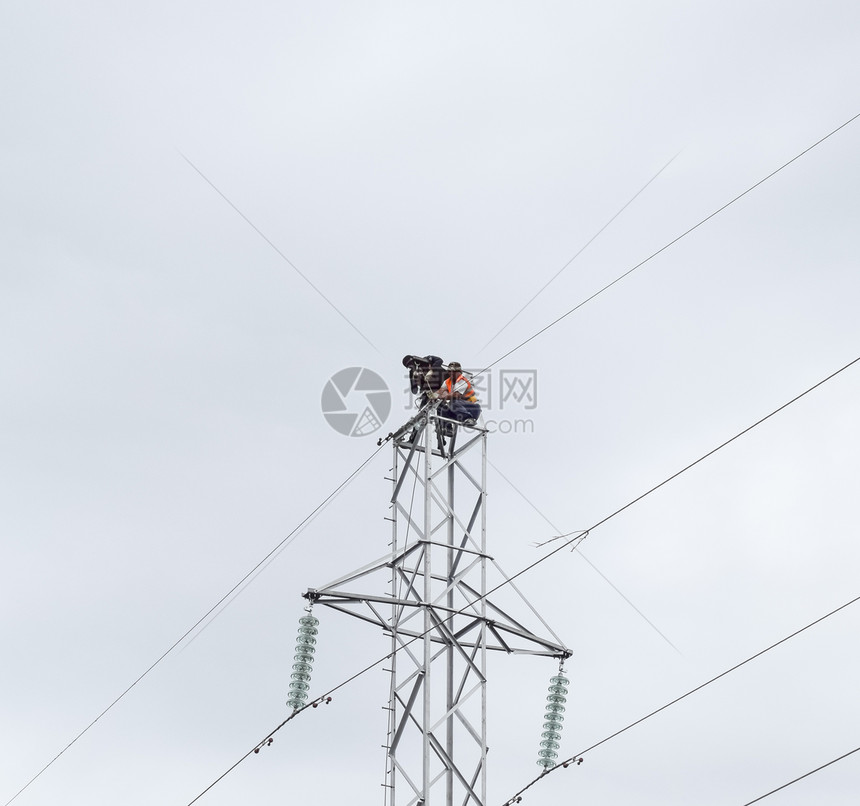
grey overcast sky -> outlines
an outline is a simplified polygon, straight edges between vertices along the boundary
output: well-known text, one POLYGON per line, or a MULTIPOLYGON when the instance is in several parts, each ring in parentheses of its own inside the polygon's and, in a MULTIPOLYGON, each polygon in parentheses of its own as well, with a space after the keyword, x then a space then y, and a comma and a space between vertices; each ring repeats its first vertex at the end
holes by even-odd
MULTIPOLYGON (((0 615, 0 802, 4 804, 373 452, 377 436, 343 437, 325 422, 319 402, 326 380, 343 367, 368 367, 386 379, 394 400, 384 433, 408 417, 401 356, 430 352, 475 368, 491 363, 860 111, 860 5, 849 0, 527 3, 150 2, 146 4, 6 2, 0 12, 0 615), (669 165, 491 345, 485 343, 672 158, 669 165)), ((512 573, 541 556, 531 543, 598 521, 860 354, 860 120, 846 128, 492 369, 485 416, 493 421, 488 519, 490 552, 512 573), (500 405, 501 370, 534 370, 537 405, 500 405)), ((521 588, 575 653, 568 667, 573 682, 562 752, 571 755, 860 594, 858 364, 592 534, 581 551, 678 648, 677 652, 581 557, 564 551, 521 578, 521 588)), ((173 652, 15 801, 18 805, 186 804, 282 720, 301 593, 382 554, 387 546, 387 449, 207 628, 173 652)), ((523 803, 739 806, 859 745, 860 603, 541 781, 523 803)), ((381 804, 386 677, 377 669, 339 691, 331 705, 302 715, 198 802, 209 806, 256 802, 381 804)), ((490 803, 499 805, 533 777, 549 660, 494 657, 490 686, 490 803)), ((334 686, 388 649, 382 634, 322 611, 314 691, 334 686)), ((857 804, 859 753, 767 799, 772 806, 857 804)))

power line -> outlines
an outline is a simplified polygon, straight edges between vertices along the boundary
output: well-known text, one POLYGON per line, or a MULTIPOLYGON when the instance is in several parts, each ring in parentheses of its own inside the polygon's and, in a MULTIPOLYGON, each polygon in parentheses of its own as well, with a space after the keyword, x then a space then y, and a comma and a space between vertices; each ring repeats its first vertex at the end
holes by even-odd
MULTIPOLYGON (((348 484, 381 450, 381 445, 288 535, 258 563, 113 701, 12 797, 4 806, 8 806, 34 782, 158 665, 274 554, 292 538, 348 484)), ((858 113, 753 185, 589 297, 501 356, 478 373, 482 373, 524 346, 695 230, 807 153, 828 139, 860 117, 858 113)), ((486 595, 509 583, 572 543, 579 544, 591 531, 622 512, 769 418, 858 361, 859 357, 751 426, 600 521, 588 530, 571 539, 519 572, 486 595)), ((180 151, 183 158, 275 251, 333 307, 338 314, 370 344, 375 347, 251 221, 180 151)), ((388 657, 387 656, 361 672, 369 670, 388 657)))
MULTIPOLYGON (((735 203, 794 162, 860 117, 858 113, 827 134, 757 182, 672 240, 608 284, 507 352, 480 371, 478 375, 483 373, 533 340, 616 284, 735 203)), ((512 584, 513 580, 527 572, 568 546, 575 542, 574 550, 595 529, 607 522, 715 453, 733 442, 801 398, 859 361, 858 357, 761 419, 617 510, 601 520, 589 529, 580 532, 543 557, 523 569, 468 605, 470 607, 505 585, 512 584)), ((323 697, 327 697, 392 656, 399 649, 379 659, 328 691, 323 697)), ((198 798, 212 787, 250 755, 250 751, 206 789, 198 798)), ((542 292, 546 286, 560 274, 585 247, 583 247, 538 293, 542 292)), ((629 201, 591 240, 593 241, 630 203, 629 201)), ((650 181, 632 198, 631 202, 649 185, 650 181)), ((407 646, 422 636, 418 636, 403 645, 407 646)), ((558 537, 567 539, 572 532, 558 537)), ((280 730, 286 721, 274 730, 280 730)), ((454 617, 456 613, 449 616, 447 620, 454 617)), ((502 329, 507 328, 508 322, 502 329)), ((293 716, 301 712, 297 711, 293 716)))
POLYGON ((742 806, 750 806, 791 785, 803 779, 812 775, 833 764, 846 758, 854 753, 860 751, 860 747, 858 747, 830 761, 812 770, 753 800, 742 806))
POLYGON ((330 698, 323 696, 305 704, 302 708, 296 710, 284 720, 259 743, 236 762, 191 801, 187 804, 190 806, 202 797, 215 786, 234 769, 252 754, 256 754, 264 747, 272 744, 274 735, 289 722, 301 713, 308 708, 316 708, 321 704, 329 702, 330 698))
POLYGON ((636 199, 651 184, 657 179, 680 154, 680 152, 674 156, 614 214, 553 276, 501 327, 487 342, 481 349, 482 353, 503 331, 507 329, 534 300, 566 269, 592 244, 636 199))
MULTIPOLYGON (((513 348, 476 374, 480 375, 536 338, 641 267, 710 220, 810 151, 834 135, 859 117, 858 113, 769 174, 691 227, 605 286, 513 348)), ((543 557, 539 559, 471 603, 467 607, 472 606, 504 585, 512 583, 514 579, 527 572, 568 546, 575 542, 575 549, 592 531, 651 494, 710 456, 717 452, 796 401, 859 361, 859 357, 767 415, 741 432, 650 489, 635 499, 604 518, 588 530, 578 533, 576 537, 569 539, 543 557)), ((328 691, 324 698, 330 695, 392 656, 399 649, 387 654, 328 691)), ((253 752, 249 751, 189 804, 190 806, 253 752)), ((267 740, 288 721, 305 709, 303 708, 296 712, 267 736, 267 740)), ((418 636, 403 645, 407 646, 422 636, 418 636)), ((558 537, 563 538, 569 537, 569 533, 558 537)), ((452 618, 457 614, 452 614, 448 618, 452 618)), ((562 269, 569 265, 570 261, 562 269)))
MULTIPOLYGON (((570 533, 558 536, 553 540, 564 539, 559 545, 471 602, 445 618, 443 622, 469 611, 476 604, 568 547, 574 550, 595 530, 646 497, 745 434, 860 361, 859 356, 840 369, 818 382, 709 452, 602 519, 588 529, 579 531, 572 538, 570 533)), ((576 761, 577 757, 622 733, 763 654, 860 599, 858 597, 719 675, 594 745, 571 759, 545 771, 504 805, 513 804, 518 796, 552 771, 576 761)), ((314 702, 330 699, 333 694, 427 634, 428 630, 403 643, 400 647, 374 661, 329 690, 314 702)), ((210 789, 251 754, 251 750, 204 790, 201 795, 210 789)), ((264 742, 286 723, 282 723, 268 735, 264 742)), ((306 706, 293 715, 305 710, 306 706)))
POLYGON ((105 708, 11 798, 3 806, 8 806, 26 790, 66 752, 113 708, 211 615, 235 592, 271 558, 286 547, 303 529, 313 519, 364 469, 379 452, 382 448, 378 448, 353 471, 285 537, 272 549, 229 590, 201 617, 189 628, 117 697, 105 708))
POLYGON ((554 767, 547 769, 505 802, 504 806, 509 806, 518 802, 521 795, 526 791, 548 775, 558 769, 565 768, 578 761, 580 757, 613 739, 724 677, 825 620, 859 601, 860 595, 843 604, 769 646, 678 697, 649 713, 571 757, 561 762, 554 767))
POLYGON ((478 372, 475 376, 479 376, 584 306, 624 279, 732 205, 825 141, 856 120, 860 117, 859 112, 767 175, 688 229, 588 297, 520 343, 478 372))
MULTIPOLYGON (((680 651, 664 632, 659 629, 628 596, 623 593, 579 548, 575 553, 593 569, 640 617, 676 652, 681 655, 680 651)), ((488 459, 488 463, 523 499, 549 526, 557 532, 561 531, 492 461, 488 459)))
POLYGON ((370 340, 308 277, 223 193, 182 151, 177 151, 180 155, 197 174, 235 211, 303 280, 366 342, 379 354, 379 349, 370 340))
MULTIPOLYGON (((592 531, 632 506, 722 449, 746 434, 788 407, 860 361, 859 356, 818 382, 721 444, 689 464, 603 519, 587 530, 592 531)), ((572 533, 560 535, 547 542, 567 537, 572 533)))

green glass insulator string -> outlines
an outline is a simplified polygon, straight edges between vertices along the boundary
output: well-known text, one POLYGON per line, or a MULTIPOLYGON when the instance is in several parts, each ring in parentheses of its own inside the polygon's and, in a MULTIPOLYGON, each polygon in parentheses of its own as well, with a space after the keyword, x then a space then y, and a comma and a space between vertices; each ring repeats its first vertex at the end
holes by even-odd
POLYGON ((561 733, 563 726, 565 707, 567 699, 569 680, 564 674, 564 667, 560 665, 558 674, 552 677, 549 685, 542 732, 537 764, 547 770, 556 765, 560 746, 561 733))
POLYGON ((307 701, 313 667, 315 649, 319 620, 312 616, 308 610, 308 614, 300 618, 295 650, 294 659, 286 704, 294 710, 303 707, 307 701))

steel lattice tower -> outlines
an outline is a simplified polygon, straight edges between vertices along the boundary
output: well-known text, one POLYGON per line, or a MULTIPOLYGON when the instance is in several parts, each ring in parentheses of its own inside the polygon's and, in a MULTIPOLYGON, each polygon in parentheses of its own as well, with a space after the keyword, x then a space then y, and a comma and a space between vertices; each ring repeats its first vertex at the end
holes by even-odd
POLYGON ((492 603, 488 596, 488 570, 495 572, 501 584, 509 581, 486 551, 486 429, 460 426, 439 416, 434 405, 429 405, 389 438, 393 445, 393 492, 390 500, 391 550, 381 558, 321 588, 307 590, 305 598, 379 626, 391 639, 385 802, 391 806, 485 806, 487 785, 486 660, 488 651, 532 654, 566 659, 572 653, 556 638, 541 638, 492 603), (389 594, 354 592, 353 584, 373 580, 389 586, 389 594))

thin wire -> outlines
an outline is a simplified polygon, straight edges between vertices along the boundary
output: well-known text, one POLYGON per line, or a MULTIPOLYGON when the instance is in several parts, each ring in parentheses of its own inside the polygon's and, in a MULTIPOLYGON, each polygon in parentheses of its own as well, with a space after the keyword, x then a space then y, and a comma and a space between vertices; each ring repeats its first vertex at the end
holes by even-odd
POLYGON ((220 776, 216 779, 190 802, 188 806, 196 802, 216 785, 234 769, 252 754, 258 753, 260 749, 271 744, 275 734, 289 722, 301 713, 308 708, 314 708, 323 703, 327 702, 327 698, 323 696, 307 703, 300 708, 295 710, 275 728, 267 734, 265 738, 251 749, 220 776))
MULTIPOLYGON (((369 671, 389 659, 398 652, 416 642, 437 627, 434 626, 402 643, 399 648, 395 649, 364 667, 329 690, 314 702, 329 701, 332 695, 369 671)), ((445 623, 458 615, 469 613, 469 609, 514 579, 530 570, 543 560, 538 560, 520 571, 512 577, 466 605, 460 610, 441 619, 441 623, 445 623)), ((244 755, 186 806, 190 806, 247 758, 252 754, 253 750, 244 755)), ((549 552, 543 559, 546 559, 564 549, 579 538, 574 538, 549 552)), ((285 721, 273 731, 270 736, 285 724, 285 721)), ((579 539, 585 539, 583 534, 579 539)))
POLYGON ((302 530, 304 526, 320 512, 363 470, 380 451, 382 447, 378 448, 365 460, 342 482, 331 493, 260 561, 249 571, 200 618, 187 630, 118 696, 82 730, 11 798, 3 806, 8 806, 26 790, 67 751, 115 706, 172 652, 227 599, 272 556, 284 548, 302 530))
POLYGON ((512 806, 523 793, 552 772, 561 768, 565 768, 579 760, 582 756, 622 734, 706 687, 740 668, 830 617, 860 600, 858 596, 792 633, 780 640, 712 678, 608 736, 582 751, 552 767, 547 769, 505 802, 504 806, 512 806))
MULTIPOLYGON (((578 532, 575 536, 563 535, 553 539, 564 539, 561 544, 454 613, 442 619, 442 623, 469 611, 476 604, 570 546, 573 551, 596 529, 704 460, 809 393, 860 361, 858 357, 824 379, 728 440, 622 507, 599 521, 589 529, 578 532)), ((691 694, 791 638, 860 599, 858 597, 784 639, 691 691, 610 736, 577 755, 582 755, 691 694)), ((435 627, 405 642, 398 648, 378 659, 327 691, 321 698, 326 699, 339 690, 385 661, 402 649, 421 639, 435 627)), ((577 756, 545 771, 504 805, 512 804, 518 796, 552 771, 576 761, 577 756)), ((227 772, 233 769, 251 753, 248 753, 227 772)))
POLYGON ((791 785, 803 779, 812 775, 833 764, 846 758, 856 752, 860 751, 860 747, 858 747, 829 762, 828 762, 769 792, 743 805, 744 806, 750 806, 791 785))
POLYGON ((177 149, 178 153, 189 165, 242 219, 320 296, 365 342, 366 342, 379 354, 380 350, 369 339, 286 255, 221 191, 186 155, 177 149))
MULTIPOLYGON (((722 449, 727 446, 813 391, 860 361, 859 356, 829 375, 743 430, 664 480, 592 526, 588 531, 592 531, 632 506, 722 449)), ((560 535, 547 542, 564 538, 574 533, 560 535)))
MULTIPOLYGON (((501 356, 478 373, 475 377, 485 372, 524 346, 663 252, 768 180, 860 117, 858 113, 690 228, 620 276, 501 356)), ((587 537, 590 532, 630 507, 724 447, 858 361, 859 357, 847 365, 738 434, 597 523, 589 529, 573 538, 511 577, 504 585, 526 572, 574 542, 578 545, 587 537)), ((250 576, 271 555, 267 556, 256 566, 141 675, 22 788, 4 806, 8 806, 39 777, 82 736, 133 688, 250 576)), ((335 309, 338 314, 372 346, 377 349, 267 237, 184 155, 179 153, 199 175, 219 193, 247 223, 335 309)), ((381 446, 346 480, 351 480, 380 450, 381 446)), ((367 668, 372 668, 387 657, 367 668)))
MULTIPOLYGON (((575 553, 590 566, 634 611, 679 655, 683 655, 678 648, 602 571, 579 549, 575 553)), ((490 465, 523 499, 547 524, 557 532, 561 531, 492 461, 488 459, 490 465)))
POLYGON ((825 141, 856 120, 860 117, 860 112, 846 121, 757 182, 707 216, 637 264, 557 318, 520 343, 478 372, 472 377, 478 377, 503 360, 593 300, 643 266, 732 205, 825 141))
MULTIPOLYGON (((325 505, 312 513, 298 526, 291 533, 286 539, 259 563, 256 569, 252 571, 253 575, 246 579, 242 587, 235 591, 231 597, 185 645, 183 651, 195 641, 221 615, 227 610, 230 606, 289 546, 316 518, 322 512, 324 508, 331 504, 335 499, 355 477, 355 474, 325 501, 325 505)), ((370 456, 368 461, 374 457, 370 456)))
POLYGON ((681 152, 677 153, 643 186, 564 264, 499 330, 479 351, 482 352, 517 319, 524 310, 566 269, 586 250, 588 246, 600 236, 638 197, 652 183, 656 180, 663 171, 678 157, 681 152))

